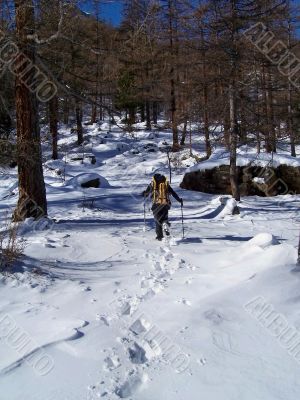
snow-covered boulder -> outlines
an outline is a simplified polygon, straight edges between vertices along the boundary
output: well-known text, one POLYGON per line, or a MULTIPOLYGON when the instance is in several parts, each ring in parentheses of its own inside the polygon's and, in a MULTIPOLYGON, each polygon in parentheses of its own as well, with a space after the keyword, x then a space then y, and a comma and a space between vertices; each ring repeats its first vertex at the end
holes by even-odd
MULTIPOLYGON (((300 160, 283 154, 274 155, 273 161, 270 154, 244 153, 240 151, 237 160, 237 180, 240 190, 241 196, 250 196, 254 195, 267 197, 291 193, 300 194, 300 160)), ((214 194, 231 194, 232 192, 230 181, 230 158, 227 151, 218 148, 208 160, 199 163, 188 168, 180 186, 184 189, 197 191, 214 194)))
POLYGON ((72 178, 67 182, 66 186, 72 186, 75 188, 106 188, 110 187, 110 185, 108 181, 103 177, 102 176, 95 173, 84 173, 72 178))

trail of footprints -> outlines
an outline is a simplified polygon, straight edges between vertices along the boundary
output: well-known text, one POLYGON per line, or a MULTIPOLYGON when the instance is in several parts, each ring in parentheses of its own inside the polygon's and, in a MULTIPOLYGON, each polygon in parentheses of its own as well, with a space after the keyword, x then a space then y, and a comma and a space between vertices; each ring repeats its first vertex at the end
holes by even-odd
MULTIPOLYGON (((183 259, 171 250, 170 246, 160 246, 159 254, 149 251, 143 256, 150 261, 152 267, 152 271, 146 274, 141 274, 140 287, 140 294, 135 296, 125 295, 120 295, 122 291, 119 287, 119 282, 116 282, 117 289, 115 290, 115 294, 120 296, 110 305, 114 310, 114 315, 108 316, 98 315, 98 319, 102 321, 106 326, 112 326, 115 324, 121 328, 121 337, 116 338, 119 345, 113 348, 104 350, 105 356, 103 369, 107 375, 107 380, 102 382, 97 386, 90 387, 89 390, 90 395, 89 400, 100 398, 110 399, 129 398, 136 392, 150 379, 147 374, 147 369, 160 357, 159 349, 154 350, 146 340, 141 340, 143 334, 147 329, 147 321, 143 320, 138 312, 139 305, 143 302, 149 300, 168 287, 169 282, 178 269, 185 267, 190 268, 183 259), (131 366, 125 378, 119 368, 122 364, 128 365, 128 361, 131 366)), ((191 303, 184 299, 180 299, 178 302, 188 305, 191 303)))

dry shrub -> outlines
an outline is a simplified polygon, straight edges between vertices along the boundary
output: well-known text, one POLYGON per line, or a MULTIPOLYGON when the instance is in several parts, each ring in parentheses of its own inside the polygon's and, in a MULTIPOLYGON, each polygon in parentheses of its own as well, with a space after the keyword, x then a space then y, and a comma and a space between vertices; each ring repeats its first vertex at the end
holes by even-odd
POLYGON ((13 266, 17 260, 22 257, 25 246, 25 242, 20 237, 18 233, 19 231, 19 225, 11 222, 7 220, 4 229, 1 230, 0 235, 0 272, 8 272, 13 266))

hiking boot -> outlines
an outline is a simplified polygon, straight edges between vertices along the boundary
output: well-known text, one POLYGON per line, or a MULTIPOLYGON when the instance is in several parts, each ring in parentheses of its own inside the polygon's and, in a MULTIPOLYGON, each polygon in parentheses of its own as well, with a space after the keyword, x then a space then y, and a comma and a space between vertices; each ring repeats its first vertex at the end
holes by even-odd
POLYGON ((170 236, 170 232, 169 228, 170 224, 168 221, 163 223, 163 227, 164 233, 167 235, 165 236, 170 236))
POLYGON ((156 240, 161 241, 162 241, 163 237, 159 236, 158 237, 157 235, 156 240))

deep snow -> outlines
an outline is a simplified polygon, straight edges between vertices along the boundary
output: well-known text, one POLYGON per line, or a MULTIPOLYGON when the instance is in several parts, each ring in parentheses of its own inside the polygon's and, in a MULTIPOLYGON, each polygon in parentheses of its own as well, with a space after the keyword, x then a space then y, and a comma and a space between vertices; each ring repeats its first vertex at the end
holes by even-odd
MULTIPOLYGON (((82 151, 76 147, 75 140, 62 126, 60 144, 62 150, 61 161, 45 163, 45 173, 50 217, 56 220, 49 229, 41 230, 29 222, 22 231, 27 243, 24 260, 25 272, 0 280, 0 400, 92 400, 101 398, 111 400, 126 398, 134 400, 196 400, 203 398, 210 400, 296 399, 300 396, 299 364, 294 353, 288 351, 272 333, 245 305, 260 297, 288 322, 288 326, 300 330, 299 294, 300 276, 295 264, 297 256, 299 195, 270 198, 244 198, 240 205, 241 215, 227 216, 217 196, 179 190, 179 184, 184 172, 180 168, 173 177, 172 187, 184 198, 186 239, 181 240, 181 212, 175 199, 170 213, 172 238, 161 243, 156 242, 152 217, 147 203, 147 225, 144 231, 143 200, 140 196, 156 170, 167 173, 165 153, 157 150, 170 140, 170 132, 160 132, 158 136, 142 131, 137 132, 138 140, 125 135, 116 127, 108 136, 95 125, 86 129, 89 142, 84 151, 95 154, 98 163, 72 161, 67 154, 82 151), (84 174, 98 174, 107 180, 104 188, 82 189, 77 176, 84 174), (7 321, 29 340, 28 349, 22 352, 16 336, 8 334, 7 321), (36 361, 40 355, 47 355, 49 370, 42 374, 36 361), (35 267, 40 273, 31 274, 35 267), (58 177, 56 169, 63 173, 58 177)), ((0 201, 1 222, 16 203, 16 169, 0 178, 0 201)), ((45 144, 43 153, 47 159, 49 151, 45 144)), ((201 139, 195 147, 201 154, 201 139)))

